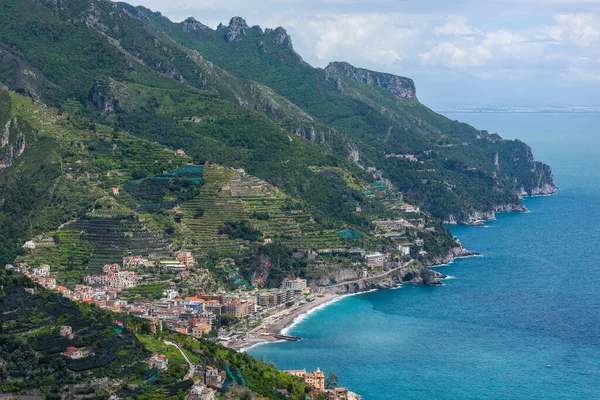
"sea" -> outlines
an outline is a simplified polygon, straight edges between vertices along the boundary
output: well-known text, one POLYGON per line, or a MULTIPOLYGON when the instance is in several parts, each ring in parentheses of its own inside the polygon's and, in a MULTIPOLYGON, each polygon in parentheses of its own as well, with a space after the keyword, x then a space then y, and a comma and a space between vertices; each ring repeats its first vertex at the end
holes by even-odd
POLYGON ((445 115, 511 139, 519 139, 532 146, 536 159, 550 164, 560 191, 554 196, 526 198, 527 213, 503 213, 483 227, 451 227, 452 232, 468 249, 480 252, 482 256, 459 259, 437 269, 450 277, 440 287, 409 285, 346 297, 305 317, 287 332, 302 337, 302 341, 265 344, 248 350, 254 357, 273 363, 279 368, 331 371, 339 377, 339 385, 358 393, 366 400, 419 399, 600 399, 600 114, 482 113, 445 114, 445 115))

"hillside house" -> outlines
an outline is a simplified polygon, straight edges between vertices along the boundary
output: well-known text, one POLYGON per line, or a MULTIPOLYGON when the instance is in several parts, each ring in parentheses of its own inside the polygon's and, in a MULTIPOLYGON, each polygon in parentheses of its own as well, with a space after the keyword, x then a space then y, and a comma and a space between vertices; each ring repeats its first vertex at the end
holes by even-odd
POLYGON ((220 389, 223 385, 226 379, 226 371, 221 371, 212 367, 207 365, 205 369, 205 379, 206 385, 215 388, 220 389))
POLYGON ((287 373, 291 375, 296 376, 304 380, 305 383, 310 386, 314 389, 321 391, 325 390, 325 376, 323 372, 317 367, 317 370, 312 372, 307 372, 305 369, 301 370, 284 370, 283 372, 287 373))
POLYGON ((384 263, 385 259, 385 257, 382 253, 378 252, 369 252, 364 255, 364 259, 368 266, 373 267, 382 267, 384 263))
POLYGON ((189 268, 193 267, 195 262, 192 253, 187 251, 180 251, 176 256, 177 261, 189 268))
POLYGON ((168 368, 168 364, 169 360, 168 359, 164 354, 159 354, 161 355, 154 354, 150 359, 149 363, 151 368, 156 368, 160 370, 165 370, 168 368))
POLYGON ((410 247, 408 246, 402 245, 398 245, 398 249, 403 256, 406 255, 406 256, 410 255, 410 247))
POLYGON ((198 323, 192 327, 191 331, 194 338, 201 338, 204 334, 208 334, 212 329, 210 325, 202 323, 198 323))
POLYGON ((85 357, 85 355, 83 351, 75 347, 71 346, 61 353, 62 356, 72 359, 79 359, 85 357))

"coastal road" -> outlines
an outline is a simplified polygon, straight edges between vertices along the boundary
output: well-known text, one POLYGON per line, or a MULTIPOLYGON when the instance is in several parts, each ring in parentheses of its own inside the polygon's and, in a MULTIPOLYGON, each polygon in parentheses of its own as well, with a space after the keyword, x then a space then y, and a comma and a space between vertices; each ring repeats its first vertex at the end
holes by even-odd
POLYGON ((329 286, 321 287, 327 290, 333 288, 356 283, 363 281, 365 281, 382 278, 400 269, 405 268, 412 264, 416 260, 411 260, 406 263, 398 267, 389 270, 377 275, 358 279, 350 281, 346 281, 342 282, 329 286))
POLYGON ((194 376, 195 370, 195 366, 188 357, 178 344, 169 340, 163 340, 163 342, 167 345, 172 345, 176 347, 181 353, 184 358, 188 364, 189 365, 189 369, 183 379, 184 381, 190 379, 194 376))

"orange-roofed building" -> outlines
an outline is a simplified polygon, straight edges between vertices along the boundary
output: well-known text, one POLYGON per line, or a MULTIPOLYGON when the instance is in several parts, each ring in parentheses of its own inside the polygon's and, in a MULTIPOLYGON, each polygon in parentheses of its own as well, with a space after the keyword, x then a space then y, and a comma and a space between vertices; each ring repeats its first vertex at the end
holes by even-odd
POLYGON ((189 335, 188 331, 186 329, 182 328, 177 328, 176 331, 181 334, 185 335, 189 335))
POLYGON ((168 363, 169 361, 167 357, 163 354, 158 355, 154 354, 151 358, 149 363, 152 368, 157 368, 162 370, 166 370, 168 367, 168 363))
POLYGON ((84 357, 83 352, 79 349, 73 346, 69 347, 63 352, 61 354, 66 357, 73 359, 78 359, 84 357))
POLYGON ((192 336, 195 338, 201 338, 204 334, 208 334, 212 329, 211 325, 200 323, 195 325, 192 328, 192 336))

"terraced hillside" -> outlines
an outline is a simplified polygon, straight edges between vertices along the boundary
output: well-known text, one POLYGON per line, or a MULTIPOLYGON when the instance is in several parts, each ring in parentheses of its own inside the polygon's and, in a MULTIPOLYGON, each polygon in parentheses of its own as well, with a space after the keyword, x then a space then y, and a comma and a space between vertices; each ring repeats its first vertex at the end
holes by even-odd
POLYGON ((182 224, 194 235, 184 247, 192 250, 203 251, 222 249, 236 250, 249 244, 241 239, 231 239, 227 235, 219 234, 219 229, 227 222, 248 220, 263 233, 265 238, 283 243, 295 248, 318 248, 343 246, 344 244, 336 229, 324 230, 320 224, 316 223, 306 208, 263 180, 247 174, 242 170, 235 170, 213 164, 205 167, 204 183, 199 196, 183 204, 181 208, 183 215, 182 224))

